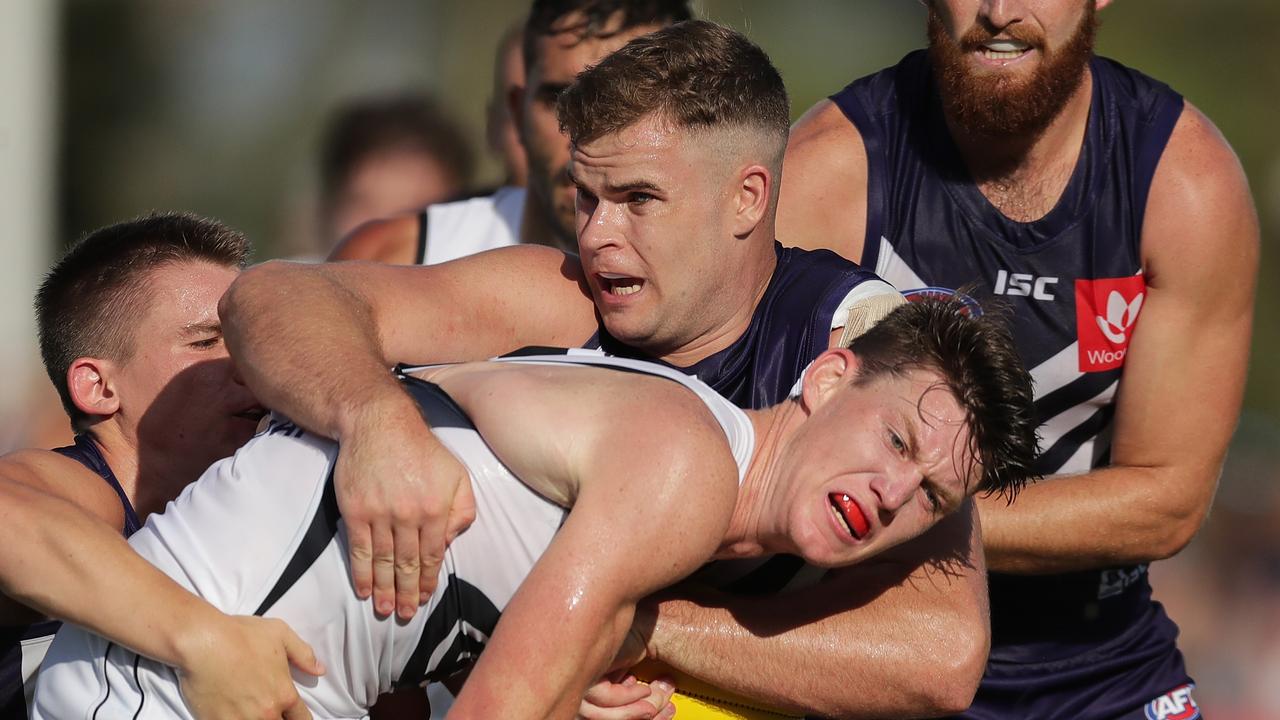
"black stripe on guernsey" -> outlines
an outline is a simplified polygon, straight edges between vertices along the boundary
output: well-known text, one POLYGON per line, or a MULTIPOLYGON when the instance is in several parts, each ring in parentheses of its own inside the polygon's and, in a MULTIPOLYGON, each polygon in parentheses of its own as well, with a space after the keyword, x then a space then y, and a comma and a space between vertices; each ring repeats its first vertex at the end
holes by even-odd
POLYGON ((475 429, 465 412, 444 390, 434 383, 414 377, 402 376, 402 384, 418 404, 425 419, 432 428, 452 428, 475 429))
POLYGON ((442 600, 427 619, 418 643, 396 683, 397 686, 416 686, 429 679, 434 681, 448 677, 467 666, 483 650, 484 642, 465 634, 460 626, 463 621, 488 637, 492 635, 500 616, 500 611, 484 593, 473 585, 451 574, 447 578, 447 583, 442 600), (428 679, 428 666, 439 645, 454 628, 458 629, 455 639, 428 679))
POLYGON ((725 590, 731 594, 744 595, 760 595, 780 591, 804 566, 804 560, 796 556, 781 554, 769 559, 758 567, 730 584, 725 590))
POLYGON ((146 693, 142 686, 139 675, 139 668, 141 657, 134 653, 133 670, 134 682, 138 689, 139 701, 137 709, 132 720, 136 720, 140 715, 146 700, 146 693))
POLYGON ((1120 378, 1119 370, 1110 372, 1086 373, 1074 380, 1035 400, 1034 407, 1038 419, 1042 424, 1063 413, 1078 406, 1085 400, 1095 398, 1120 378))
POLYGON ((513 358, 530 356, 549 355, 569 355, 568 349, 564 348, 548 346, 526 346, 499 356, 502 358, 513 358))
POLYGON ((315 515, 296 551, 278 580, 254 614, 260 616, 264 614, 287 592, 316 561, 336 535, 340 516, 336 498, 333 467, 331 468, 325 482, 325 487, 315 515))
POLYGON ((110 683, 106 681, 106 670, 111 650, 116 647, 114 642, 109 642, 105 650, 101 659, 101 665, 104 683, 106 686, 106 692, 98 705, 94 709, 92 716, 92 720, 97 720, 99 712, 109 699, 112 687, 110 683))
POLYGON ((428 209, 423 209, 418 215, 417 264, 426 264, 426 255, 428 240, 428 209))
POLYGON ((1114 405, 1109 405, 1098 410, 1082 423, 1063 435, 1050 447, 1044 450, 1036 460, 1033 467, 1034 472, 1040 475, 1051 475, 1057 472, 1088 439, 1097 435, 1110 423, 1114 413, 1114 405))

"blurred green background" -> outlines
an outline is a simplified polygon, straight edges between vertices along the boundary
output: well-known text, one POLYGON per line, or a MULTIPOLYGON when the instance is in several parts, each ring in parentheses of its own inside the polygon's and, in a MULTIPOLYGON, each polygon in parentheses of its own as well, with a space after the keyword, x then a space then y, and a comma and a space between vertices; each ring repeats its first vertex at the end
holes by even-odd
MULTIPOLYGON (((204 3, 173 0, 30 0, 21 13, 7 10, 19 40, 31 44, 35 65, 8 69, 4 76, 37 120, 8 111, 0 141, 7 157, 28 157, 29 168, 11 172, 3 187, 35 187, 25 209, 36 221, 0 235, 8 259, 38 254, 40 268, 58 248, 87 230, 153 209, 186 209, 217 217, 247 232, 258 246, 258 259, 322 252, 315 239, 316 154, 327 113, 345 98, 397 90, 428 90, 442 99, 465 125, 480 155, 495 43, 528 5, 514 0, 307 0, 224 0, 204 3)), ((1280 717, 1280 537, 1273 528, 1280 523, 1280 372, 1271 358, 1280 348, 1280 289, 1273 280, 1279 268, 1271 240, 1280 221, 1280 4, 1273 0, 1118 0, 1103 12, 1100 51, 1171 84, 1215 121, 1244 163, 1263 225, 1263 255, 1246 408, 1213 515, 1202 534, 1182 556, 1153 569, 1158 594, 1184 626, 1184 649, 1201 684, 1197 694, 1211 719, 1280 717)), ((882 68, 923 43, 923 8, 912 0, 707 0, 694 3, 700 14, 742 30, 769 51, 791 90, 794 116, 856 77, 882 68)), ((477 184, 497 183, 498 165, 486 157, 477 184)), ((28 343, 15 320, 0 330, 12 344, 28 343)))

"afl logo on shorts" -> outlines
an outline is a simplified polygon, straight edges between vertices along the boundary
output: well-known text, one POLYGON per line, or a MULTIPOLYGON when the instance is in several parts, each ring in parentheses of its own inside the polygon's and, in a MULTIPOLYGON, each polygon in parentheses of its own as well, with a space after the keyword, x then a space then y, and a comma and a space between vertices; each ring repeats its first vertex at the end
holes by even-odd
POLYGON ((940 287, 926 287, 902 291, 903 297, 909 301, 917 301, 925 299, 948 299, 953 297, 961 302, 964 307, 963 313, 973 317, 980 317, 983 313, 981 306, 978 301, 966 294, 952 289, 940 287))
POLYGON ((1075 293, 1080 372, 1098 372, 1121 367, 1145 296, 1145 280, 1141 274, 1129 277, 1075 281, 1075 293))
POLYGON ((1201 717, 1200 710, 1190 694, 1195 684, 1187 684, 1173 690, 1168 693, 1157 698, 1145 706, 1145 715, 1148 720, 1195 720, 1201 717))

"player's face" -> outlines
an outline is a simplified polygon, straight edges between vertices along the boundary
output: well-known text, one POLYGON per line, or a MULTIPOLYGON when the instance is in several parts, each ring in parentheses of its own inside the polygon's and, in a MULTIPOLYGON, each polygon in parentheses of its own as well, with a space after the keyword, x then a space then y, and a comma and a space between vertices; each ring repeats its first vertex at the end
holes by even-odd
POLYGON ((621 131, 573 148, 572 177, 578 188, 576 221, 580 259, 603 324, 614 337, 658 357, 688 348, 713 336, 746 301, 732 287, 740 264, 735 256, 747 243, 732 243, 732 184, 716 152, 717 144, 649 116, 621 131))
POLYGON ((248 389, 238 380, 223 341, 217 310, 218 300, 238 274, 236 269, 205 262, 178 262, 155 268, 150 277, 150 303, 134 325, 133 355, 117 370, 116 389, 121 400, 119 417, 124 428, 135 428, 140 458, 156 457, 200 471, 215 460, 227 456, 251 437, 263 412, 248 389))
MULTIPOLYGON (((806 421, 800 426, 780 462, 784 476, 785 531, 796 552, 814 564, 827 567, 852 564, 919 535, 963 503, 971 486, 967 426, 962 408, 936 371, 917 369, 900 376, 884 375, 861 385, 845 379, 813 401, 813 390, 806 389, 806 402, 818 403, 806 421)), ((818 362, 831 362, 825 354, 818 362)))
MULTIPOLYGON (((569 31, 537 38, 536 62, 528 69, 527 84, 522 101, 521 140, 527 153, 529 202, 533 211, 542 214, 541 220, 553 229, 565 249, 572 249, 576 243, 574 231, 574 188, 567 175, 570 152, 568 138, 560 132, 556 112, 556 99, 580 72, 619 48, 633 38, 658 30, 659 26, 642 26, 609 36, 583 38, 577 33, 569 31)), ((557 25, 572 28, 579 23, 575 13, 560 20, 557 25)))
POLYGON ((388 151, 370 155, 358 163, 330 208, 329 239, 335 243, 363 223, 422 208, 426 205, 447 200, 461 190, 459 183, 438 161, 426 153, 388 151))
POLYGON ((1094 3, 1089 0, 934 0, 928 3, 930 51, 945 106, 953 122, 970 131, 992 136, 1021 135, 1042 130, 1056 115, 1079 86, 1092 51, 1096 27, 1094 3))

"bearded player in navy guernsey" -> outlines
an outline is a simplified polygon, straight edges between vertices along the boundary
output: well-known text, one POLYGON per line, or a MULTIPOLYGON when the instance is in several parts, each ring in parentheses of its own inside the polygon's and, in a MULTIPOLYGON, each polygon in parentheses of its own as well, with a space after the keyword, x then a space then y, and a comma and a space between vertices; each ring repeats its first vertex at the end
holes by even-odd
POLYGON ((1036 469, 1051 477, 1032 488, 1015 507, 979 502, 991 588, 993 645, 987 674, 967 718, 1188 718, 1198 716, 1172 622, 1151 596, 1146 565, 1180 551, 1206 516, 1242 398, 1259 242, 1256 216, 1238 160, 1209 120, 1168 86, 1092 52, 1097 10, 1109 3, 1074 0, 1026 1, 933 0, 927 3, 930 49, 909 54, 897 66, 854 82, 797 123, 785 163, 788 181, 781 204, 780 234, 795 241, 834 249, 876 270, 901 289, 974 285, 978 302, 1012 306, 1014 336, 1035 379, 1044 450, 1036 469))
MULTIPOLYGON (((409 371, 405 387, 446 447, 468 468, 477 501, 477 520, 450 544, 432 602, 410 622, 377 616, 351 592, 345 544, 331 479, 338 447, 278 419, 235 456, 217 464, 134 537, 133 547, 176 580, 224 610, 282 617, 311 643, 329 673, 299 690, 317 718, 359 718, 391 684, 414 685, 475 666, 448 716, 464 718, 572 717, 589 682, 606 672, 630 629, 635 602, 690 573, 711 557, 738 558, 789 551, 825 568, 853 564, 916 536, 980 491, 998 492, 1011 501, 1037 451, 1030 381, 1003 326, 960 313, 954 301, 903 305, 847 348, 828 350, 813 362, 794 397, 759 411, 742 411, 701 382, 665 366, 579 350, 409 371), (661 562, 636 562, 638 554, 660 549, 661 562)), ((190 717, 178 696, 176 674, 71 627, 58 635, 42 671, 34 705, 37 719, 190 717)))
POLYGON ((59 623, 46 618, 57 617, 89 627, 145 654, 182 668, 187 696, 219 717, 233 708, 252 713, 297 703, 297 693, 278 654, 307 655, 304 645, 279 623, 230 618, 174 587, 122 541, 216 459, 227 456, 251 436, 263 411, 234 375, 218 329, 215 304, 245 262, 250 245, 243 235, 213 221, 186 214, 155 214, 94 231, 73 246, 45 277, 36 301, 43 360, 76 432, 75 445, 53 450, 20 450, 0 458, 0 523, 5 529, 0 561, 0 719, 25 718, 34 675, 59 623), (209 706, 228 686, 237 688, 241 701, 209 706))
MULTIPOLYGON (((432 362, 492 356, 525 345, 579 345, 599 332, 606 348, 654 357, 697 376, 741 406, 761 406, 784 399, 805 364, 850 328, 855 333, 902 300, 884 281, 831 253, 785 249, 774 243, 773 218, 790 116, 784 86, 765 54, 736 32, 695 20, 636 39, 583 74, 560 97, 560 116, 574 144, 571 171, 578 188, 577 223, 580 259, 534 246, 506 248, 436 266, 395 267, 355 262, 310 266, 272 262, 249 269, 224 297, 221 309, 229 343, 254 393, 304 426, 341 440, 337 479, 340 504, 346 475, 381 484, 385 494, 442 510, 463 473, 440 453, 421 453, 435 442, 421 423, 385 420, 410 417, 403 394, 382 372, 389 361, 432 362), (367 345, 341 341, 364 337, 367 345)), ((717 597, 713 602, 675 596, 641 604, 651 653, 687 673, 764 703, 831 716, 929 715, 965 708, 977 685, 986 656, 985 578, 967 507, 920 538, 856 569, 831 572, 819 586, 783 595, 717 597)), ((740 584, 768 587, 790 580, 799 567, 783 558, 740 584)), ((384 530, 378 551, 421 556, 417 543, 402 552, 402 540, 421 536, 407 522, 398 534, 384 530)), ((403 571, 398 583, 403 610, 413 611, 417 576, 403 571)), ((633 689, 602 687, 591 699, 613 705, 633 689)))

